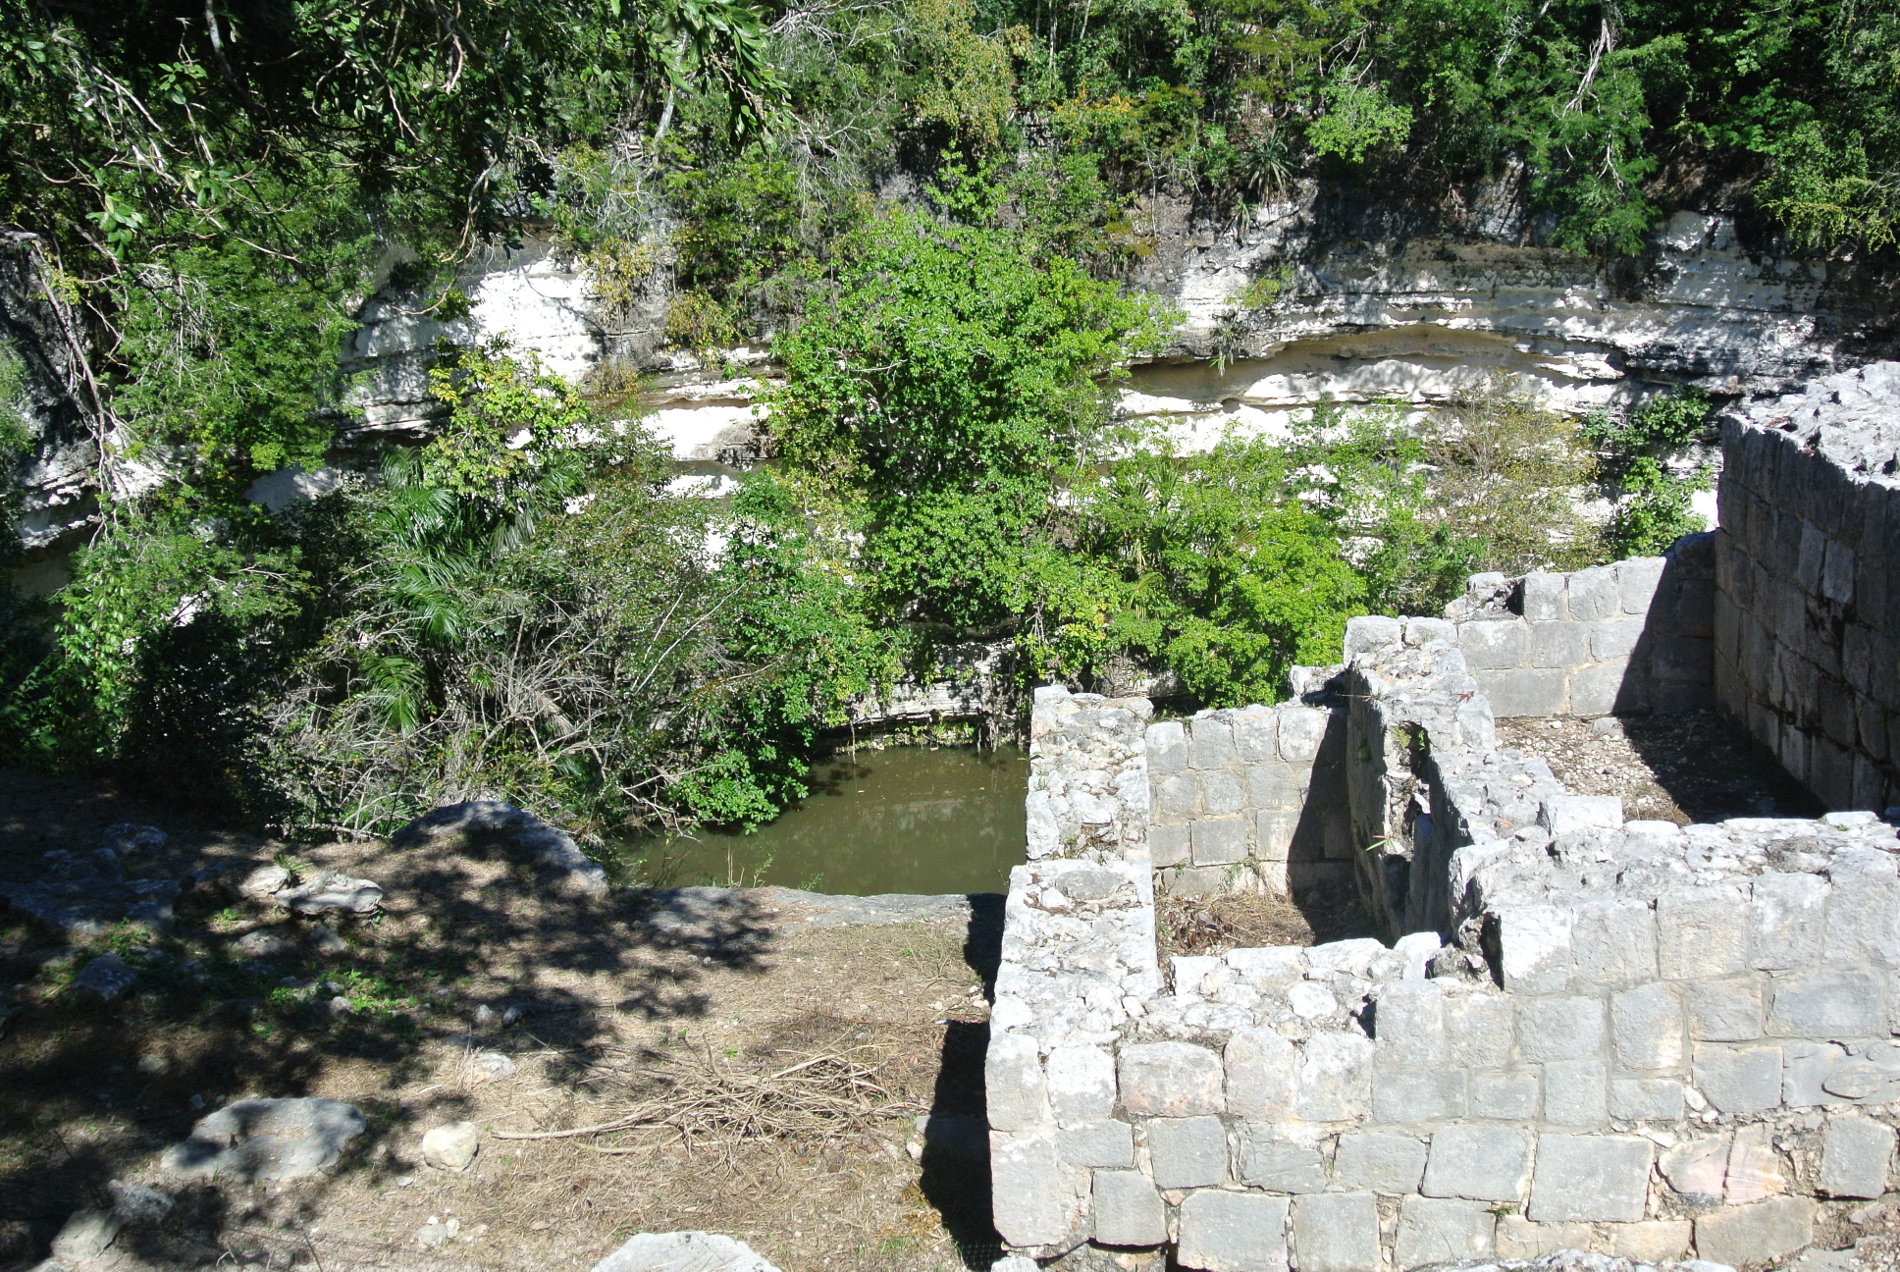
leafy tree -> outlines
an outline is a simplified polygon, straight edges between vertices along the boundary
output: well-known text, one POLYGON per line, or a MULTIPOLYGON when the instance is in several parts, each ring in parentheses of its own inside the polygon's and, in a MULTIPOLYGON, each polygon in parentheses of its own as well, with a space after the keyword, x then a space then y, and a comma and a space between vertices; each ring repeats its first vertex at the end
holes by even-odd
POLYGON ((1114 465, 1087 499, 1082 512, 1082 548, 1102 561, 1113 580, 1098 602, 1109 649, 1127 650, 1173 669, 1198 701, 1214 706, 1277 700, 1285 695, 1287 670, 1298 662, 1326 662, 1336 657, 1348 616, 1365 611, 1366 581, 1345 557, 1332 524, 1294 494, 1298 484, 1285 450, 1270 443, 1229 439, 1207 454, 1182 460, 1148 450, 1114 465))
POLYGON ((1436 518, 1458 537, 1481 545, 1485 568, 1514 573, 1543 568, 1571 569, 1594 559, 1599 547, 1595 532, 1578 510, 1578 500, 1589 488, 1595 472, 1594 457, 1581 442, 1577 421, 1541 406, 1502 377, 1491 377, 1467 389, 1431 418, 1423 430, 1421 456, 1432 471, 1429 484, 1436 518))
POLYGON ((892 613, 966 630, 996 624, 1025 609, 1030 547, 1050 533, 1049 509, 1059 481, 1094 458, 1109 421, 1108 387, 1133 352, 1159 336, 1161 311, 1156 304, 1094 279, 1065 257, 1038 259, 1008 230, 940 221, 918 212, 892 211, 874 220, 842 247, 836 288, 811 298, 800 325, 774 344, 787 376, 770 400, 772 438, 788 462, 834 490, 852 492, 872 584, 892 613))
POLYGON ((1681 536, 1706 529, 1704 520, 1692 512, 1693 494, 1710 488, 1713 479, 1705 463, 1683 472, 1678 465, 1683 452, 1694 443, 1709 441, 1714 408, 1706 394, 1694 389, 1660 396, 1623 418, 1595 412, 1583 421, 1582 435, 1600 451, 1605 491, 1612 498, 1612 514, 1604 536, 1613 557, 1659 554, 1681 536))

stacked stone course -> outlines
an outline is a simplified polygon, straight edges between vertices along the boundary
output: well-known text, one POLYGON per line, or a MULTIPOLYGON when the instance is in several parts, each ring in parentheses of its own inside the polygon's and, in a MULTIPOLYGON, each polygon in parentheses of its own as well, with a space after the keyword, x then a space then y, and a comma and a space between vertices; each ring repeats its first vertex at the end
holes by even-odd
POLYGON ((1214 1272, 1396 1272, 1464 1259, 1527 1258, 1571 1248, 1649 1262, 1695 1257, 1740 1266, 1793 1255, 1862 1201, 1889 1193, 1900 1112, 1900 837, 1871 810, 1688 826, 1624 819, 1618 801, 1569 793, 1541 759, 1497 746, 1492 695, 1523 692, 1492 652, 1545 624, 1637 624, 1643 634, 1567 671, 1558 712, 1578 709, 1578 684, 1613 657, 1646 708, 1687 707, 1721 640, 1706 565, 1727 553, 1720 536, 1683 545, 1668 558, 1515 583, 1480 577, 1445 620, 1360 619, 1348 626, 1345 667, 1302 672, 1298 702, 1150 724, 1148 703, 1040 690, 1032 732, 1031 860, 1013 875, 988 1070, 997 1229, 1015 1250, 1046 1259, 1088 1243, 1117 1250, 1170 1249, 1177 1266, 1214 1272), (1293 885, 1304 870, 1352 877, 1392 942, 1369 939, 1174 958, 1164 973, 1153 958, 1155 877, 1176 886, 1293 885))
POLYGON ((1722 527, 1716 541, 1715 688, 1717 699, 1788 771, 1832 807, 1881 808, 1900 803, 1900 363, 1879 363, 1820 381, 1803 392, 1728 414, 1723 421, 1724 472, 1718 494, 1722 527))

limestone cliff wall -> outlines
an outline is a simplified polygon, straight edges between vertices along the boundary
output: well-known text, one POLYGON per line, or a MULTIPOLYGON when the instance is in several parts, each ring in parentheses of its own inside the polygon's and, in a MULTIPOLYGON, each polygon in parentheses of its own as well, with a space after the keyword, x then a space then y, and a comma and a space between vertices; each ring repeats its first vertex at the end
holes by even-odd
MULTIPOLYGON (((1711 212, 1680 211, 1655 233, 1641 258, 1598 259, 1550 246, 1508 190, 1483 189, 1424 212, 1347 201, 1310 186, 1296 199, 1260 206, 1240 225, 1200 221, 1183 204, 1157 203, 1148 212, 1155 252, 1130 271, 1129 282, 1174 300, 1185 317, 1163 354, 1133 368, 1123 410, 1164 422, 1180 447, 1205 448, 1227 428, 1271 432, 1324 397, 1346 402, 1394 400, 1422 408, 1448 399, 1490 372, 1508 376, 1568 412, 1630 404, 1666 387, 1692 383, 1717 394, 1758 396, 1896 351, 1896 277, 1891 267, 1776 252, 1744 241, 1731 217, 1711 212), (1250 310, 1236 305, 1237 293, 1264 278, 1282 285, 1272 304, 1250 310)), ((611 310, 601 304, 584 272, 544 244, 531 243, 473 261, 464 288, 473 303, 470 316, 445 325, 408 312, 399 296, 373 299, 344 365, 354 378, 345 431, 405 431, 427 426, 421 369, 435 341, 505 334, 577 378, 610 359, 649 375, 645 404, 683 464, 744 464, 753 449, 752 378, 772 375, 757 349, 704 363, 661 350, 659 332, 668 299, 663 276, 631 301, 611 310)))

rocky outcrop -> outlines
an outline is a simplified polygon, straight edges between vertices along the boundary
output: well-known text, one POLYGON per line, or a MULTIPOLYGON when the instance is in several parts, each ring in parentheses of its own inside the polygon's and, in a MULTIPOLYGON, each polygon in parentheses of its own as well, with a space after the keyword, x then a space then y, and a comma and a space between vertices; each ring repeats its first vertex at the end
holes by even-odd
POLYGON ((1776 252, 1771 245, 1745 243, 1731 216, 1679 211, 1658 230, 1639 259, 1589 257, 1552 246, 1508 190, 1492 186, 1424 213, 1319 194, 1260 207, 1238 229, 1194 223, 1180 207, 1156 207, 1158 249, 1135 281, 1177 301, 1186 317, 1165 357, 1137 369, 1124 405, 1133 413, 1166 417, 1184 444, 1205 445, 1225 427, 1269 428, 1326 396, 1343 402, 1389 400, 1423 406, 1449 398, 1489 371, 1510 375, 1565 411, 1627 404, 1665 386, 1691 383, 1718 394, 1759 395, 1892 351, 1896 338, 1892 267, 1776 252), (1250 284, 1265 303, 1249 310, 1236 299, 1250 284))
MULTIPOLYGON (((1181 447, 1205 447, 1229 427, 1271 431, 1321 399, 1431 405, 1456 395, 1487 372, 1507 374, 1566 411, 1630 404, 1664 387, 1688 382, 1725 396, 1780 392, 1801 380, 1891 352, 1896 339, 1893 267, 1786 252, 1745 240, 1732 217, 1713 212, 1680 211, 1655 233, 1641 258, 1594 258, 1553 246, 1506 183, 1451 194, 1428 210, 1356 200, 1310 185, 1287 201, 1260 205, 1239 224, 1199 219, 1181 202, 1149 206, 1154 248, 1130 281, 1176 302, 1185 317, 1164 355, 1136 367, 1122 400, 1126 413, 1162 420, 1181 447)), ((387 297, 371 302, 345 368, 356 378, 345 428, 362 434, 427 428, 426 361, 435 341, 506 336, 576 378, 610 362, 648 376, 640 401, 682 464, 740 466, 757 454, 756 386, 772 374, 756 349, 703 362, 661 350, 658 330, 667 299, 663 282, 614 311, 595 300, 586 276, 543 244, 483 256, 468 272, 469 314, 450 323, 436 322, 387 297)))

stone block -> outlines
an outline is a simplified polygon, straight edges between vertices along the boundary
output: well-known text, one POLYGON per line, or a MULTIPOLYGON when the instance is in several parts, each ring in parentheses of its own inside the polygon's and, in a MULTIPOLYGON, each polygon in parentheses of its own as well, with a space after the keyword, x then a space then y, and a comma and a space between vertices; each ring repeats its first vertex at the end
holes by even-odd
POLYGON ((1548 1134, 1541 1137, 1527 1216, 1536 1221, 1635 1222, 1644 1219, 1653 1147, 1646 1139, 1624 1136, 1577 1136, 1548 1134))
POLYGON ((1749 968, 1748 936, 1750 928, 1747 902, 1738 888, 1726 884, 1697 888, 1668 889, 1658 897, 1656 908, 1660 976, 1673 980, 1700 980, 1736 974, 1749 968))
POLYGON ((1248 707, 1233 713, 1231 723, 1236 751, 1242 766, 1279 765, 1277 715, 1274 709, 1266 707, 1248 707))
POLYGON ((1523 668, 1487 672, 1481 679, 1496 718, 1540 718, 1565 714, 1568 708, 1568 676, 1562 669, 1535 669, 1523 668))
POLYGON ((1201 811, 1204 816, 1215 817, 1242 813, 1246 805, 1246 794, 1240 777, 1233 770, 1220 769, 1216 770, 1197 770, 1194 776, 1199 787, 1201 811))
POLYGON ((1233 1031, 1224 1050, 1226 1108, 1233 1116, 1264 1120, 1277 1120, 1285 1117, 1292 1108, 1301 1055, 1293 1044, 1269 1028, 1244 1028, 1233 1031))
POLYGON ((1680 1068, 1686 1056, 1683 1004, 1678 990, 1666 984, 1651 984, 1617 994, 1612 999, 1612 1031, 1618 1063, 1624 1068, 1639 1071, 1665 1071, 1680 1068))
POLYGON ((1225 1125, 1217 1116, 1180 1118, 1158 1118, 1145 1123, 1145 1130, 1155 1184, 1164 1190, 1217 1186, 1227 1181, 1229 1154, 1225 1125))
POLYGON ((1420 979, 1395 982, 1384 986, 1376 1001, 1374 1017, 1375 1056, 1381 1068, 1425 1067, 1445 1063, 1447 1053, 1444 987, 1440 982, 1420 979))
POLYGON ((1523 620, 1514 618, 1474 619, 1459 624, 1458 646, 1465 656, 1469 668, 1475 672, 1521 667, 1526 663, 1529 653, 1529 627, 1523 620))
POLYGON ((1605 1001, 1592 997, 1527 998, 1519 1003, 1517 1035, 1521 1057, 1531 1061, 1560 1061, 1595 1056, 1602 1051, 1607 1037, 1605 1001))
POLYGON ((1290 1226, 1292 1252, 1300 1272, 1378 1272, 1382 1262, 1378 1207, 1374 1195, 1367 1192, 1306 1195, 1293 1199, 1290 1226))
POLYGON ((1201 867, 1183 866, 1173 868, 1166 873, 1164 880, 1169 891, 1183 896, 1214 896, 1232 891, 1236 872, 1233 866, 1219 866, 1201 867))
POLYGON ((1565 1250, 1583 1250, 1595 1240, 1591 1225, 1584 1223, 1536 1223, 1513 1214, 1500 1216, 1495 1233, 1497 1257, 1511 1259, 1533 1259, 1565 1250))
POLYGON ((1548 798, 1540 804, 1537 822, 1554 837, 1593 830, 1622 828, 1624 821, 1621 800, 1616 796, 1561 795, 1548 798))
POLYGON ((1496 1120, 1532 1120, 1538 1116, 1541 1102, 1541 1071, 1534 1065, 1504 1070, 1477 1071, 1469 1074, 1469 1110, 1472 1117, 1496 1120))
POLYGON ((997 1231, 1007 1244, 1019 1246, 1040 1246, 1060 1243, 1069 1236, 1080 1219, 1079 1208, 1067 1187, 1066 1169, 1059 1160, 1055 1134, 1052 1129, 1025 1133, 992 1132, 990 1138, 993 1220, 997 1231))
POLYGON ((1360 616, 1348 619, 1344 639, 1344 653, 1349 660, 1355 655, 1380 651, 1399 646, 1403 643, 1403 625, 1399 619, 1385 616, 1360 616))
POLYGON ((1456 624, 1441 618, 1419 617, 1409 617, 1404 620, 1404 642, 1406 646, 1417 648, 1435 642, 1442 642, 1456 646, 1457 628, 1456 624))
POLYGON ((1209 1189, 1191 1194, 1181 1203, 1176 1260, 1182 1267, 1210 1272, 1288 1272, 1287 1222, 1289 1206, 1287 1198, 1209 1189))
POLYGON ((1554 1061, 1544 1065, 1543 1121, 1550 1125, 1574 1128, 1591 1128, 1601 1126, 1607 1119, 1607 1068, 1600 1060, 1582 1060, 1554 1061))
POLYGON ((1674 1079, 1613 1079, 1610 1084, 1608 1110, 1611 1117, 1626 1121, 1676 1121, 1684 1114, 1683 1083, 1674 1079))
POLYGON ((1630 898, 1619 898, 1588 902, 1577 907, 1573 941, 1573 963, 1575 983, 1589 989, 1617 989, 1654 982, 1657 977, 1655 916, 1646 901, 1630 898))
POLYGON ((1146 730, 1145 739, 1148 767, 1151 774, 1168 774, 1178 772, 1188 766, 1186 732, 1181 721, 1172 720, 1153 723, 1146 730))
POLYGON ((1573 966, 1572 942, 1574 923, 1573 912, 1566 908, 1540 905, 1513 907, 1498 915, 1500 958, 1503 987, 1507 992, 1532 994, 1560 992, 1568 986, 1573 966))
POLYGON ((1852 1037, 1886 1033, 1888 1028, 1887 975, 1866 967, 1832 967, 1809 971, 1776 974, 1771 981, 1772 1002, 1767 1019, 1767 1031, 1778 1036, 1814 1037, 1852 1037))
POLYGON ((1255 836, 1259 860, 1284 862, 1290 859, 1303 815, 1300 811, 1276 810, 1263 810, 1255 814, 1255 836))
POLYGON ((1592 658, 1598 661, 1626 661, 1636 648, 1643 634, 1644 623, 1636 618, 1595 623, 1590 629, 1590 651, 1592 658))
POLYGON ((1886 1192, 1895 1145, 1894 1127, 1857 1113, 1836 1115, 1828 1121, 1823 1134, 1819 1179, 1820 1192, 1833 1197, 1870 1199, 1882 1196, 1886 1192))
POLYGON ((1620 608, 1620 598, 1613 566, 1599 566, 1573 572, 1568 576, 1566 594, 1568 612, 1572 619, 1589 621, 1607 619, 1616 615, 1620 608))
POLYGON ((1731 1203, 1745 1203, 1787 1191, 1787 1179, 1782 1157, 1774 1147, 1772 1127, 1758 1123, 1740 1128, 1734 1136, 1724 1171, 1725 1197, 1731 1203))
POLYGON ((1247 822, 1236 816, 1196 820, 1191 827, 1191 858, 1196 866, 1233 864, 1246 860, 1249 854, 1249 839, 1247 822))
POLYGON ((1655 1220, 1635 1223, 1606 1225, 1608 1252, 1614 1256, 1644 1263, 1662 1263, 1680 1260, 1685 1257, 1692 1237, 1692 1223, 1686 1220, 1655 1220))
POLYGON ((1781 970, 1810 965, 1818 959, 1822 950, 1829 887, 1827 881, 1813 874, 1772 874, 1759 875, 1752 881, 1750 906, 1751 960, 1754 967, 1767 970, 1781 970))
POLYGON ((1228 769, 1237 766, 1239 758, 1231 725, 1222 714, 1203 714, 1192 718, 1187 725, 1187 756, 1190 767, 1203 770, 1228 769))
POLYGON ((1719 1112, 1733 1115, 1763 1111, 1774 1107, 1781 1101, 1781 1049, 1771 1044, 1737 1044, 1705 1043, 1694 1046, 1693 1081, 1695 1086, 1719 1112))
POLYGON ((1454 1126, 1442 1129, 1432 1136, 1425 1173, 1420 1191, 1426 1196, 1463 1198, 1476 1201, 1513 1202, 1521 1200, 1530 1174, 1531 1133, 1511 1127, 1454 1126))
POLYGON ((1275 759, 1248 767, 1246 776, 1249 805, 1258 809, 1297 812, 1303 807, 1311 775, 1311 765, 1275 759))
POLYGON ((1037 1042, 1026 1034, 1002 1033, 992 1037, 986 1053, 985 1076, 989 1122, 994 1129, 1008 1131, 1031 1129, 1048 1123, 1052 1118, 1037 1042))
POLYGON ((1127 1112, 1138 1116, 1181 1117, 1218 1113, 1223 1110, 1225 1074, 1219 1057, 1206 1048, 1183 1042, 1159 1042, 1132 1045, 1121 1050, 1118 1063, 1120 1095, 1127 1112))
POLYGON ((1866 1057, 1851 1057, 1848 1048, 1839 1044, 1800 1039, 1783 1041, 1783 1102, 1792 1107, 1851 1103, 1872 1104, 1900 1098, 1900 1073, 1895 1073, 1890 1054, 1879 1057, 1888 1062, 1883 1066, 1866 1057))
POLYGON ((1311 762, 1317 755, 1331 717, 1331 712, 1324 708, 1300 707, 1283 707, 1279 709, 1278 737, 1281 760, 1289 762, 1311 762))
POLYGON ((1732 1137, 1728 1132, 1681 1140, 1664 1151, 1659 1164, 1661 1173, 1671 1188, 1687 1203, 1698 1206, 1719 1204, 1725 1195, 1728 1157, 1732 1148, 1732 1137))
POLYGON ((1154 1184, 1145 1176, 1134 1170, 1097 1170, 1093 1178, 1094 1240, 1103 1246, 1146 1248, 1164 1244, 1168 1238, 1166 1208, 1154 1184))
POLYGON ((1114 1120, 1102 1120, 1063 1127, 1058 1134, 1059 1155, 1064 1161, 1076 1166, 1098 1168, 1132 1168, 1134 1164, 1133 1128, 1127 1123, 1114 1120))
MULTIPOLYGON (((1565 671, 1589 663, 1589 625, 1563 621, 1531 622, 1527 659, 1530 668, 1565 671)), ((1499 714, 1511 714, 1500 710, 1499 714)))
POLYGON ((1809 1199, 1797 1197, 1777 1197, 1747 1205, 1723 1207, 1694 1220, 1696 1253, 1703 1260, 1734 1265, 1762 1263, 1797 1250, 1811 1241, 1815 1206, 1809 1199))
POLYGON ((1647 691, 1640 678, 1627 666, 1620 662, 1580 668, 1572 673, 1569 686, 1570 714, 1579 717, 1596 717, 1622 711, 1634 711, 1647 708, 1647 691))
POLYGON ((1339 1138, 1332 1176, 1337 1184, 1348 1190, 1366 1190, 1389 1195, 1406 1195, 1418 1190, 1426 1163, 1427 1149, 1425 1142, 1413 1137, 1374 1131, 1346 1133, 1339 1138))
POLYGON ((1494 1255, 1496 1217, 1483 1202, 1408 1196, 1402 1203, 1395 1244, 1395 1267, 1402 1271, 1429 1265, 1485 1258, 1494 1255))
POLYGON ((1640 557, 1622 560, 1615 564, 1620 608, 1624 614, 1640 616, 1648 613, 1664 574, 1665 560, 1661 557, 1640 557))
POLYGON ((1064 1125, 1101 1120, 1112 1116, 1116 1100, 1115 1062, 1107 1050, 1094 1046, 1063 1046, 1052 1049, 1045 1064, 1045 1081, 1050 1104, 1058 1121, 1064 1125))
POLYGON ((1153 815, 1156 821, 1163 824, 1185 824, 1198 816, 1198 799, 1199 785, 1193 774, 1184 771, 1158 776, 1151 783, 1151 795, 1153 815))
POLYGON ((1467 1114, 1465 1073, 1457 1069, 1390 1069, 1380 1064, 1372 1088, 1372 1110, 1374 1118, 1380 1122, 1402 1124, 1460 1118, 1467 1114))
POLYGON ((1325 1164, 1317 1149, 1279 1137, 1271 1126, 1253 1123, 1246 1128, 1241 1146, 1239 1178, 1244 1182, 1276 1193, 1299 1194, 1325 1191, 1329 1183, 1325 1164))
POLYGON ((1151 826, 1147 834, 1152 867, 1159 869, 1185 864, 1190 858, 1190 825, 1171 825, 1167 826, 1151 826))
POLYGON ((1828 962, 1876 962, 1891 966, 1900 964, 1900 884, 1892 857, 1876 852, 1837 853, 1828 870, 1831 883, 1824 938, 1824 956, 1828 962))
POLYGON ((1509 996, 1494 992, 1475 992, 1451 995, 1445 1008, 1449 1052, 1454 1064, 1467 1070, 1504 1068, 1511 1063, 1515 1045, 1514 1025, 1515 1011, 1509 996))
POLYGON ((1523 616, 1532 623, 1558 622, 1569 617, 1565 596, 1565 579, 1562 574, 1534 570, 1523 577, 1520 594, 1523 616))
POLYGON ((1697 1041, 1743 1042, 1761 1038, 1765 1026, 1764 989, 1761 979, 1752 975, 1693 983, 1688 986, 1688 1001, 1691 1035, 1697 1041))
POLYGON ((1303 1045, 1297 1081, 1296 1112, 1302 1119, 1315 1122, 1345 1121, 1363 1117, 1370 1107, 1373 1049, 1371 1040, 1355 1032, 1317 1033, 1303 1045))

